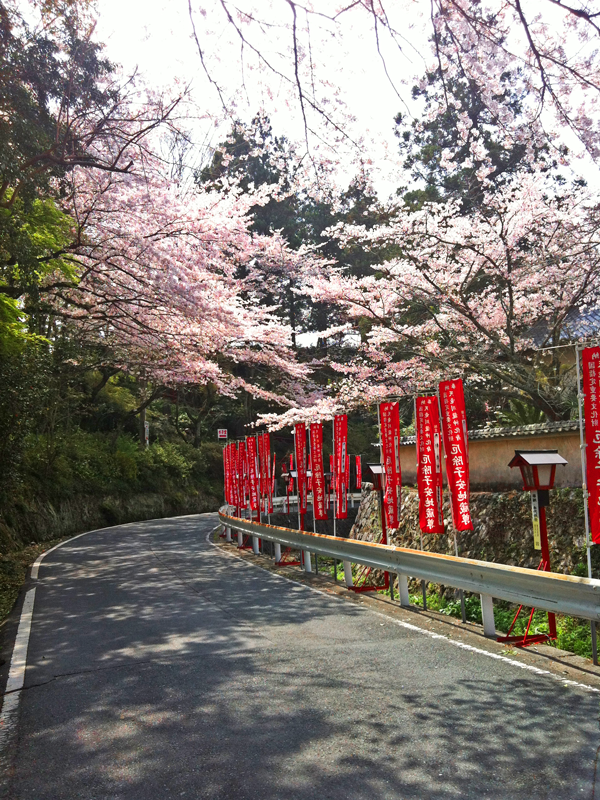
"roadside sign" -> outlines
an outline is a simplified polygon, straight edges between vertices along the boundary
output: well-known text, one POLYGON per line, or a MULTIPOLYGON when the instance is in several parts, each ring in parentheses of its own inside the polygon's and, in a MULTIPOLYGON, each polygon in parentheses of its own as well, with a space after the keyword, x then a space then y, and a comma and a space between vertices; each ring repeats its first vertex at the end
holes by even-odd
POLYGON ((227 439, 228 437, 228 433, 227 429, 218 429, 218 439, 227 439))

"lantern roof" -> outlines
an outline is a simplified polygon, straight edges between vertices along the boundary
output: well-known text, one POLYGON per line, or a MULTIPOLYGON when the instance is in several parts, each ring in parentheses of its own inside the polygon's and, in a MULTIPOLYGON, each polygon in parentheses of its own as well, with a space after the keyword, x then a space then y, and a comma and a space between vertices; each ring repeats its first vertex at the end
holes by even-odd
POLYGON ((513 467, 524 465, 538 466, 543 465, 565 465, 569 462, 557 452, 559 450, 515 450, 515 455, 508 466, 513 467))
POLYGON ((372 473, 375 474, 383 474, 384 470, 383 465, 382 465, 378 463, 368 463, 367 465, 372 473))

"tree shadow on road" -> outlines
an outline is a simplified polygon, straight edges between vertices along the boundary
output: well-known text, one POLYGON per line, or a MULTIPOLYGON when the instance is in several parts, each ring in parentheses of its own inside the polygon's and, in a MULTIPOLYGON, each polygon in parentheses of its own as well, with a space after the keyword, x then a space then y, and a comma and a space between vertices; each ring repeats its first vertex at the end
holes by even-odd
POLYGON ((274 800, 474 798, 571 800, 591 797, 598 732, 598 699, 592 695, 406 630, 353 606, 317 594, 199 546, 198 521, 191 520, 128 528, 131 536, 75 542, 46 569, 32 640, 32 668, 28 671, 13 797, 45 800, 67 798, 213 798, 220 800, 274 800))

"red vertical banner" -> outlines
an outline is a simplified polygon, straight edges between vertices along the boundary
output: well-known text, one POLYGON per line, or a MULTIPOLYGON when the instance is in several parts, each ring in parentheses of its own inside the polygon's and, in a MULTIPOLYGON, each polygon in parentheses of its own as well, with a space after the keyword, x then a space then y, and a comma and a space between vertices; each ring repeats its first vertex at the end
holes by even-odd
POLYGON ((339 415, 334 417, 334 435, 335 441, 334 464, 334 486, 336 501, 335 515, 337 519, 347 519, 347 493, 348 485, 346 479, 347 455, 347 415, 339 415))
POLYGON ((263 435, 259 434, 256 438, 257 439, 258 455, 258 479, 259 501, 261 508, 263 504, 262 501, 266 493, 265 470, 265 464, 264 441, 263 435))
POLYGON ((241 441, 238 446, 239 478, 239 506, 242 510, 247 508, 247 459, 245 442, 241 441))
POLYGON ((248 467, 250 498, 250 507, 251 511, 255 511, 259 510, 259 501, 257 467, 257 459, 256 440, 253 436, 246 439, 248 467))
POLYGON ((248 453, 246 442, 244 440, 243 445, 243 459, 242 463, 243 481, 243 497, 244 503, 243 507, 247 509, 249 505, 249 493, 250 495, 249 482, 248 453))
POLYGON ((469 503, 470 493, 467 423, 462 379, 440 382, 439 389, 442 434, 448 485, 450 491, 452 515, 454 527, 459 531, 473 529, 469 503))
POLYGON ((356 489, 361 491, 362 485, 362 474, 361 455, 355 456, 356 474, 356 489))
MULTIPOLYGON (((293 480, 288 472, 288 477, 284 479, 286 483, 286 499, 287 513, 290 514, 290 496, 292 492, 293 486, 293 480)), ((282 475, 284 475, 286 471, 285 462, 285 458, 282 464, 282 475)))
POLYGON ((442 491, 443 479, 441 460, 441 429, 437 396, 428 396, 416 398, 416 440, 417 462, 417 480, 419 500, 419 523, 422 532, 439 534, 444 532, 442 491))
POLYGON ((268 513, 273 513, 273 482, 271 472, 270 434, 266 431, 263 435, 263 446, 265 470, 265 488, 264 493, 267 500, 267 507, 268 513))
POLYGON ((233 442, 228 445, 228 461, 229 483, 229 501, 231 505, 235 505, 235 454, 234 450, 235 446, 233 442))
POLYGON ((323 520, 327 519, 325 484, 323 457, 323 440, 322 423, 311 423, 309 430, 312 474, 313 499, 314 513, 315 519, 323 520))
POLYGON ((301 514, 305 514, 307 510, 307 476, 306 453, 306 428, 305 423, 299 423, 295 425, 294 439, 296 460, 297 478, 297 486, 299 498, 299 508, 301 514))
POLYGON ((233 442, 231 446, 231 480, 233 492, 233 505, 237 508, 239 504, 238 479, 238 459, 237 444, 233 442))
POLYGON ((231 458, 232 488, 232 504, 237 508, 239 504, 238 491, 238 452, 236 443, 231 443, 231 458))
POLYGON ((383 500, 386 517, 386 524, 388 528, 397 528, 399 524, 399 518, 401 483, 400 454, 400 439, 399 406, 397 402, 381 403, 379 407, 383 463, 385 478, 385 487, 383 500))
POLYGON ((229 474, 229 465, 228 461, 229 453, 229 447, 227 444, 223 449, 223 458, 224 480, 224 496, 226 504, 230 504, 230 497, 229 474))
POLYGON ((600 347, 584 348, 581 354, 584 401, 585 435, 586 449, 586 483, 588 494, 588 505, 591 540, 596 544, 600 543, 600 347))

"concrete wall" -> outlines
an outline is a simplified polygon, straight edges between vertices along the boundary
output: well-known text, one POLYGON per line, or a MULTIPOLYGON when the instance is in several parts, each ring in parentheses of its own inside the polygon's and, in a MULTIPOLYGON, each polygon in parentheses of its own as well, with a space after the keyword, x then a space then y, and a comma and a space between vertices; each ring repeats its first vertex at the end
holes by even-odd
MULTIPOLYGON (((471 439, 469 443, 469 454, 471 490, 490 491, 514 489, 522 489, 521 474, 519 468, 511 469, 507 466, 514 455, 514 451, 520 449, 556 449, 570 463, 563 467, 557 467, 555 487, 582 487, 579 431, 562 432, 480 439, 471 439)), ((403 444, 400 451, 401 459, 402 481, 403 485, 416 485, 416 446, 412 444, 403 444)))

